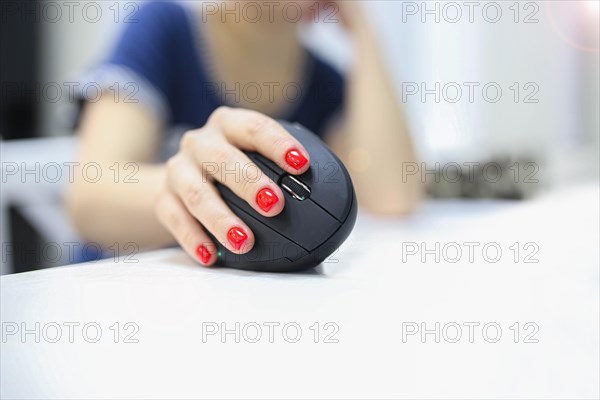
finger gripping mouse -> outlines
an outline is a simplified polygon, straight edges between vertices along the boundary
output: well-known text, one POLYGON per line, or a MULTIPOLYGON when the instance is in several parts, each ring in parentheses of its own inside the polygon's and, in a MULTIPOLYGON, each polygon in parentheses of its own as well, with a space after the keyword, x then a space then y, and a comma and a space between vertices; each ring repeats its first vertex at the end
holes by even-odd
POLYGON ((262 216, 225 186, 220 184, 216 185, 224 200, 235 214, 239 216, 253 231, 255 238, 255 245, 251 251, 242 255, 233 254, 223 246, 218 243, 219 257, 216 265, 239 269, 270 272, 289 272, 312 268, 318 265, 330 255, 346 240, 353 228, 357 217, 357 202, 350 176, 342 163, 317 136, 300 125, 279 121, 280 124, 302 143, 310 155, 311 165, 308 171, 300 176, 289 175, 276 164, 257 153, 245 152, 248 156, 267 176, 281 187, 285 197, 285 207, 279 215, 269 218, 262 216))

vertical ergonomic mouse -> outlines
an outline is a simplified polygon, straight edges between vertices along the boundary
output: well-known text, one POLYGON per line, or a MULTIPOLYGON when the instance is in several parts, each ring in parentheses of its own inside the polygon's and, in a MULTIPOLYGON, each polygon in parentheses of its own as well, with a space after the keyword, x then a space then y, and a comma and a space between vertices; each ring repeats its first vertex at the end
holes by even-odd
POLYGON ((309 170, 300 176, 289 175, 273 162, 254 152, 246 152, 250 159, 271 179, 281 187, 285 197, 285 207, 279 215, 269 218, 262 216, 225 186, 218 184, 218 189, 227 204, 253 231, 255 238, 255 245, 251 251, 242 255, 233 254, 217 241, 219 254, 217 265, 239 269, 270 272, 288 272, 311 268, 320 264, 344 242, 354 227, 357 215, 357 202, 350 176, 342 163, 319 137, 298 124, 279 121, 281 125, 303 144, 310 156, 311 164, 309 170))

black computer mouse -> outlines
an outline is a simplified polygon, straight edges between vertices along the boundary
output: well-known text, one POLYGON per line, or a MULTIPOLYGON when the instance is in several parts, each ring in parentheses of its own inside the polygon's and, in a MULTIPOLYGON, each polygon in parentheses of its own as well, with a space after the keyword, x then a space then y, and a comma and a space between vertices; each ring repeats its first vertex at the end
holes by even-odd
POLYGON ((245 270, 272 272, 291 272, 315 267, 325 260, 346 240, 353 228, 357 217, 357 202, 349 173, 341 162, 319 137, 298 124, 279 121, 281 125, 303 144, 310 156, 311 164, 309 170, 301 175, 289 175, 273 162, 257 153, 245 152, 249 157, 266 174, 281 187, 285 197, 285 207, 279 215, 268 218, 257 213, 254 209, 225 186, 218 184, 217 186, 223 198, 233 212, 239 216, 253 231, 255 238, 255 245, 251 251, 242 255, 232 253, 222 245, 218 243, 219 257, 216 265, 245 270))

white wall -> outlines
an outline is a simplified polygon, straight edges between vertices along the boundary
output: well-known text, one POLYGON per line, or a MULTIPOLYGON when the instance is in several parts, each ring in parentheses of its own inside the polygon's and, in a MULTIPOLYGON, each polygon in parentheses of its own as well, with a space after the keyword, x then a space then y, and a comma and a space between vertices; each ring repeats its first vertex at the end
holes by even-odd
MULTIPOLYGON (((430 89, 439 81, 441 86, 454 81, 463 87, 463 97, 456 104, 442 100, 437 104, 430 94, 423 103, 419 96, 407 96, 406 107, 415 138, 426 161, 473 161, 490 156, 506 155, 536 157, 545 167, 546 177, 552 180, 561 180, 559 172, 579 165, 573 173, 597 174, 598 152, 598 52, 598 19, 597 2, 573 1, 568 2, 542 1, 529 5, 525 2, 519 2, 518 23, 515 23, 516 11, 510 8, 515 2, 498 2, 503 16, 495 23, 487 22, 495 18, 494 7, 488 7, 485 19, 483 12, 484 2, 474 9, 473 22, 469 22, 469 9, 461 2, 426 2, 429 11, 438 3, 440 19, 437 23, 433 14, 422 14, 423 2, 369 1, 364 3, 380 36, 382 48, 389 63, 389 70, 394 76, 399 98, 402 98, 403 86, 410 82, 423 83, 430 89), (502 99, 494 104, 482 98, 481 90, 477 92, 473 104, 467 100, 468 87, 462 86, 464 82, 497 83, 503 91, 502 99), (524 96, 538 87, 539 91, 534 97, 538 103, 523 103, 524 96), (514 102, 514 92, 510 88, 516 82, 520 83, 519 103, 514 102), (455 3, 460 6, 462 17, 457 23, 450 22, 457 18, 455 3), (587 51, 578 48, 577 44, 584 44, 592 49, 587 51)), ((309 42, 326 57, 334 57, 337 64, 343 64, 350 59, 346 51, 339 51, 334 37, 328 38, 326 33, 337 29, 321 24, 309 42)))

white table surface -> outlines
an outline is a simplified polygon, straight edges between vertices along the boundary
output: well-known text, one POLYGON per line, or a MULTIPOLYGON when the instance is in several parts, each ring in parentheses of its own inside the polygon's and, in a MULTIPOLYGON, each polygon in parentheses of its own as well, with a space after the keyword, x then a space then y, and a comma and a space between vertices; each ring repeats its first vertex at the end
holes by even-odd
POLYGON ((1 277, 1 316, 3 327, 0 380, 2 398, 28 398, 289 397, 355 397, 598 398, 599 392, 599 187, 595 184, 557 191, 526 202, 430 202, 416 215, 409 218, 382 219, 361 214, 353 234, 332 260, 311 274, 283 275, 200 268, 177 248, 137 255, 137 264, 111 260, 1 277), (480 242, 472 264, 466 255, 458 263, 410 256, 402 263, 402 249, 408 242, 423 243, 429 248, 449 243, 480 242), (411 322, 443 327, 462 326, 462 338, 451 344, 456 332, 448 329, 437 344, 433 335, 401 337, 411 322), (524 250, 515 264, 510 246, 515 242, 538 245, 537 263, 523 263, 524 250), (204 335, 215 322, 233 330, 239 321, 241 340, 236 344, 234 335, 204 335), (494 241, 504 252, 496 264, 483 259, 480 247, 494 241), (35 343, 35 335, 6 334, 15 325, 35 330, 35 322, 40 322, 40 343, 35 343), (494 328, 484 337, 481 327, 494 322, 503 329, 500 339, 494 344, 494 328), (281 328, 285 323, 296 323, 302 330, 302 337, 294 344, 295 331, 290 327, 285 337, 281 328), (540 330, 532 337, 539 343, 524 343, 526 334, 536 325, 540 330), (137 326, 136 343, 125 343, 124 335, 137 326), (336 343, 325 343, 324 336, 337 326, 336 343), (255 336, 254 323, 262 327, 262 338, 256 343, 250 343, 255 336), (470 344, 466 322, 478 323, 470 344), (269 342, 267 322, 280 323, 274 327, 273 343, 269 342), (70 344, 67 324, 78 322, 70 344), (103 330, 97 343, 87 343, 95 338, 94 325, 103 330), (62 326, 62 336, 55 344, 55 324, 62 326), (518 344, 514 342, 514 322, 520 323, 518 344), (320 323, 318 343, 314 343, 314 322, 320 323), (114 322, 120 323, 118 343, 114 342, 114 322), (86 336, 82 331, 83 324, 89 324, 86 336))

